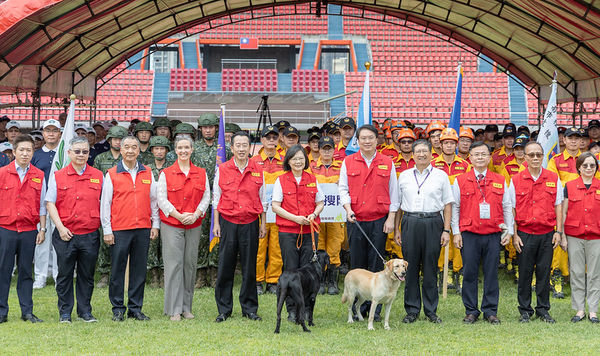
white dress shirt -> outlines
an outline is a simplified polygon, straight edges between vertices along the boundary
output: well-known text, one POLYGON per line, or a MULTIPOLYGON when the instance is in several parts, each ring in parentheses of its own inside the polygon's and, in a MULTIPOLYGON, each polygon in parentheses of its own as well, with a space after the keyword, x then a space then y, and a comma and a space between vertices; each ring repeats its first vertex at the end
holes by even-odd
MULTIPOLYGON (((461 194, 460 187, 457 179, 453 185, 453 190, 455 202, 453 203, 452 210, 452 218, 451 223, 453 234, 457 234, 461 233, 459 228, 460 214, 460 198, 461 194)), ((504 222, 507 226, 508 233, 512 235, 514 232, 514 222, 511 203, 508 188, 505 184, 502 203, 504 222)), ((473 171, 476 177, 480 174, 482 174, 484 179, 487 173, 487 168, 484 172, 479 172, 474 169, 473 171)))
MULTIPOLYGON (((283 200, 283 194, 282 187, 280 181, 280 177, 278 177, 275 182, 273 187, 272 198, 272 202, 282 202, 283 200)), ((315 202, 319 202, 324 201, 325 196, 324 195, 318 182, 316 183, 317 189, 317 193, 315 196, 315 202)), ((294 177, 298 185, 300 183, 301 179, 301 177, 294 177)))
MULTIPOLYGON (((217 167, 215 171, 215 175, 213 183, 213 195, 212 204, 213 210, 217 208, 220 200, 222 191, 219 185, 219 167, 217 167)), ((264 174, 263 177, 263 183, 259 190, 259 198, 263 207, 263 212, 266 212, 268 208, 268 202, 266 196, 264 174)), ((248 162, 244 167, 239 167, 234 159, 234 163, 242 175, 247 166, 248 162)))
MULTIPOLYGON (((341 166, 339 177, 338 188, 340 196, 340 204, 343 206, 351 203, 348 184, 347 170, 344 159, 341 166)), ((395 212, 399 209, 398 189, 396 172, 394 164, 393 166, 392 164, 388 187, 390 199, 389 212, 395 212)), ((361 150, 354 154, 361 154, 367 165, 369 168, 377 153, 370 158, 365 157, 361 150)))
MULTIPOLYGON (((157 186, 157 195, 158 205, 164 215, 168 217, 170 213, 174 211, 175 208, 168 199, 167 192, 167 183, 166 178, 164 172, 161 172, 159 178, 157 186)), ((208 208, 210 204, 210 184, 207 176, 205 171, 205 190, 202 198, 198 205, 196 210, 201 210, 204 214, 208 208)), ((188 173, 183 173, 187 176, 189 174, 189 170, 188 173)))
POLYGON ((428 213, 441 212, 447 204, 455 202, 448 176, 442 169, 435 169, 430 165, 421 172, 415 167, 404 171, 398 176, 398 189, 399 199, 401 203, 400 208, 403 212, 420 213, 428 213))
MULTIPOLYGON (((107 172, 103 181, 103 186, 100 203, 100 218, 104 234, 113 234, 111 220, 111 212, 113 196, 113 184, 109 173, 107 172)), ((156 190, 156 183, 152 174, 150 174, 151 178, 150 196, 152 228, 160 228, 160 223, 156 190)), ((139 165, 137 162, 134 168, 130 169, 124 164, 122 164, 124 168, 130 175, 134 184, 139 169, 139 165)))

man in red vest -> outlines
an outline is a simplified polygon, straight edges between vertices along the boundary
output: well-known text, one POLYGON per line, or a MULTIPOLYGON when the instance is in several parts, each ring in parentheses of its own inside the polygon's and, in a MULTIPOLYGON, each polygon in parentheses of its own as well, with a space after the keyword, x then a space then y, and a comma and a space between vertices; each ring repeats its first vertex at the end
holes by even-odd
POLYGON ((233 307, 232 292, 238 252, 242 269, 242 282, 239 299, 242 311, 242 316, 252 320, 262 320, 257 314, 258 302, 256 283, 256 264, 258 248, 258 240, 266 235, 266 219, 267 201, 264 187, 263 168, 254 160, 249 160, 250 137, 245 132, 236 132, 232 138, 232 150, 234 157, 217 168, 213 185, 213 195, 214 219, 213 234, 220 238, 219 245, 219 261, 215 293, 215 298, 219 314, 215 321, 222 322, 231 316, 233 307))
POLYGON ((528 168, 513 176, 509 189, 516 225, 513 243, 519 255, 518 299, 520 316, 520 322, 528 322, 534 311, 531 305, 531 284, 534 271, 536 275, 536 283, 537 305, 534 312, 541 320, 550 323, 556 322, 549 314, 550 275, 553 251, 560 244, 562 248, 566 250, 567 239, 562 237, 563 217, 562 211, 563 189, 558 174, 542 167, 544 151, 541 145, 534 141, 530 141, 525 147, 525 157, 528 168))
MULTIPOLYGON (((397 179, 394 164, 391 158, 376 151, 378 131, 371 125, 362 125, 356 132, 359 151, 345 158, 340 169, 339 190, 341 203, 346 211, 348 224, 347 226, 350 249, 350 269, 361 268, 374 272, 382 271, 384 266, 377 253, 384 255, 387 234, 394 231, 395 214, 398 209, 397 179), (376 247, 377 251, 369 244, 354 222, 358 222, 376 247)), ((366 302, 361 306, 361 315, 367 315, 370 308, 370 303, 366 302)), ((380 321, 381 304, 376 309, 375 319, 380 321)))
POLYGON ((57 254, 58 272, 56 286, 60 319, 60 323, 70 323, 73 306, 73 274, 77 265, 76 295, 77 299, 77 314, 84 322, 97 322, 96 318, 92 314, 92 308, 90 303, 94 286, 94 274, 100 244, 98 230, 100 226, 100 201, 103 179, 102 171, 87 165, 90 149, 88 140, 84 137, 76 137, 71 140, 68 152, 71 163, 51 175, 45 200, 48 212, 56 227, 53 234, 53 246, 57 254))
POLYGON ((491 159, 491 151, 489 146, 482 142, 474 142, 470 149, 470 156, 473 167, 471 171, 458 176, 453 186, 454 199, 452 219, 452 226, 456 248, 461 249, 463 262, 463 280, 462 297, 466 312, 463 323, 472 324, 477 320, 481 312, 478 307, 478 279, 480 264, 483 268, 484 282, 483 297, 481 307, 485 319, 492 324, 500 324, 497 313, 499 295, 498 268, 500 245, 504 246, 509 242, 512 234, 513 216, 505 180, 503 176, 488 170, 488 165, 491 159), (500 226, 504 222, 508 228, 508 233, 501 239, 502 230, 500 226))
POLYGON ((7 321, 8 307, 8 299, 13 269, 16 257, 18 271, 17 292, 21 309, 22 320, 34 323, 43 321, 33 314, 33 305, 32 294, 33 290, 32 267, 35 247, 44 241, 46 221, 46 211, 43 201, 46 188, 44 172, 30 164, 34 150, 34 141, 29 135, 20 135, 13 140, 14 147, 15 161, 1 168, 0 172, 1 192, 3 201, 0 205, 0 324, 7 321), (38 231, 37 227, 38 222, 42 228, 38 231))
POLYGON ((150 320, 142 311, 146 273, 146 268, 150 239, 157 239, 160 224, 156 194, 156 188, 152 171, 137 160, 140 153, 140 143, 136 137, 129 136, 122 139, 120 153, 123 158, 116 166, 109 169, 104 179, 101 201, 101 218, 104 235, 104 242, 110 246, 111 262, 111 269, 109 287, 109 298, 112 303, 113 321, 124 321, 125 310, 129 310, 126 317, 142 321, 150 320), (126 309, 124 303, 124 282, 128 259, 129 268, 128 304, 126 309))

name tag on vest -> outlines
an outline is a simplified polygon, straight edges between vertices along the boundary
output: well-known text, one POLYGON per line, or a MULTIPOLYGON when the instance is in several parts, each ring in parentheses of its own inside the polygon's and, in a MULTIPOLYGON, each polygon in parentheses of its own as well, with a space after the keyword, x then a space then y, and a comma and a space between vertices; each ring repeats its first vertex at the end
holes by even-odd
POLYGON ((493 183, 493 187, 497 188, 501 188, 504 186, 500 183, 493 183))
POLYGON ((461 166, 455 166, 454 169, 457 170, 464 170, 465 168, 461 166))
POLYGON ((32 178, 31 180, 36 183, 41 183, 41 179, 39 178, 32 178))
POLYGON ((316 183, 310 183, 305 186, 309 187, 316 187, 316 183))
POLYGON ((558 165, 560 166, 558 167, 568 168, 569 166, 569 164, 567 163, 563 163, 558 165))
POLYGON ((556 187, 556 183, 554 182, 546 182, 546 186, 549 187, 556 187))
POLYGON ((600 190, 596 190, 596 194, 600 194, 600 190))
POLYGON ((260 173, 256 172, 252 172, 251 175, 255 177, 260 177, 260 173))
POLYGON ((90 182, 93 183, 99 184, 100 183, 99 179, 90 178, 90 182))
POLYGON ((386 165, 378 165, 378 168, 383 170, 387 170, 388 168, 388 166, 386 165))
POLYGON ((151 184, 151 180, 146 179, 142 179, 142 183, 145 184, 151 184))

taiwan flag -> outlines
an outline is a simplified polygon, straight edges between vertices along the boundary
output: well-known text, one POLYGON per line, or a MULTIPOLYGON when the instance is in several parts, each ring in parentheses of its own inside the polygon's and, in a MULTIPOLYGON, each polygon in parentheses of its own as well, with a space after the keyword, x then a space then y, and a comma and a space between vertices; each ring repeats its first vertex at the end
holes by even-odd
POLYGON ((243 37, 245 38, 240 38, 240 49, 258 49, 258 39, 256 38, 251 38, 243 37))

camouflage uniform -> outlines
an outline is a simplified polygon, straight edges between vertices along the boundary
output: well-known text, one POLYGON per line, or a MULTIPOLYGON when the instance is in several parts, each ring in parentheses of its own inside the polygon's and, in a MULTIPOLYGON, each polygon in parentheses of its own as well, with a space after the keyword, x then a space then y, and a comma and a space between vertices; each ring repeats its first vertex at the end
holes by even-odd
MULTIPOLYGON (((145 165, 148 165, 154 161, 154 158, 152 154, 150 148, 149 144, 145 152, 140 149, 140 153, 138 159, 138 161, 145 165)), ((153 125, 148 122, 141 122, 136 125, 134 130, 134 134, 137 138, 137 133, 143 131, 147 131, 153 134, 153 125)))
MULTIPOLYGON (((108 245, 104 243, 100 243, 100 250, 98 256, 97 271, 102 276, 98 284, 99 287, 105 287, 108 281, 108 275, 110 272, 110 249, 108 245)), ((95 158, 93 167, 102 171, 103 175, 105 175, 109 169, 117 165, 117 164, 122 158, 120 153, 117 158, 114 158, 111 150, 100 154, 95 158)), ((107 141, 112 138, 123 138, 127 136, 127 131, 125 128, 118 126, 114 126, 110 128, 106 137, 107 141)), ((100 233, 101 241, 103 241, 103 233, 100 227, 100 233)))

